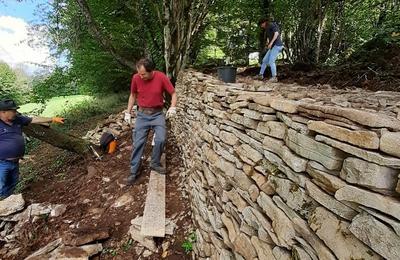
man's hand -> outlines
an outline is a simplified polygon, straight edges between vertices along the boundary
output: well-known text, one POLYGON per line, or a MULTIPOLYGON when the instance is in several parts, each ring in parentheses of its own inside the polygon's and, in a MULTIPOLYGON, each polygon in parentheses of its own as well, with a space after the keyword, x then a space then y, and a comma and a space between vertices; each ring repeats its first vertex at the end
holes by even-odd
POLYGON ((129 124, 131 124, 131 117, 132 117, 130 113, 126 112, 124 112, 124 121, 128 123, 129 124))
POLYGON ((170 107, 166 113, 166 118, 174 117, 176 114, 176 107, 170 107))
POLYGON ((272 43, 269 43, 267 47, 268 49, 272 49, 272 43))
POLYGON ((64 121, 65 119, 61 117, 53 117, 52 119, 52 123, 55 123, 64 124, 64 121))

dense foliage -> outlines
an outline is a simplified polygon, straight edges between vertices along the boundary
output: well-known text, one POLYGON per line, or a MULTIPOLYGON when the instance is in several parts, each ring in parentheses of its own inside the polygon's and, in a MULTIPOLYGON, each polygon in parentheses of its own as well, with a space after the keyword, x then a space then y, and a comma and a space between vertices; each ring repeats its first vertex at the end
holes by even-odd
POLYGON ((134 62, 145 56, 150 57, 155 61, 158 69, 166 71, 173 80, 186 65, 215 66, 225 63, 248 65, 250 52, 265 51, 265 34, 258 26, 259 18, 272 17, 281 29, 281 35, 285 46, 283 57, 286 62, 319 65, 333 65, 351 61, 367 60, 370 54, 374 51, 374 57, 382 56, 380 50, 400 46, 400 5, 398 0, 275 0, 181 0, 131 1, 113 0, 107 1, 85 0, 57 0, 40 7, 42 16, 41 24, 36 24, 36 29, 46 27, 54 55, 66 57, 68 67, 54 69, 51 75, 36 77, 30 84, 30 89, 24 81, 17 82, 17 74, 5 64, 0 64, 1 97, 10 96, 23 102, 30 99, 41 100, 58 95, 128 91, 131 76, 135 69, 134 62), (33 95, 26 94, 32 88, 33 95))

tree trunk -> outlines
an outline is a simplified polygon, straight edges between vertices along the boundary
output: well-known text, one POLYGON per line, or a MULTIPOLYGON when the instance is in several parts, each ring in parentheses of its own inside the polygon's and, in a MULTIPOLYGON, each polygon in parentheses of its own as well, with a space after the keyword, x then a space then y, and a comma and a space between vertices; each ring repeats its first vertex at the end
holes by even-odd
POLYGON ((62 133, 52 129, 46 126, 35 124, 31 124, 23 128, 24 133, 30 136, 38 139, 59 148, 73 152, 78 154, 83 155, 87 154, 90 150, 89 146, 90 142, 80 138, 75 137, 71 135, 62 133))
POLYGON ((168 75, 173 83, 176 82, 179 72, 185 68, 194 41, 200 30, 202 24, 211 7, 215 2, 215 0, 188 0, 184 1, 178 0, 163 0, 163 16, 164 38, 164 56, 167 76, 168 75))

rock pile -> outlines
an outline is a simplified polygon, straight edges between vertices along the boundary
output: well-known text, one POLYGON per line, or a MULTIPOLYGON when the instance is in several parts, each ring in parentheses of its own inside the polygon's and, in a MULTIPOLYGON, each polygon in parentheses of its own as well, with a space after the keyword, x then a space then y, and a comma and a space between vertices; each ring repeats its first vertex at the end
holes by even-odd
POLYGON ((5 250, 5 256, 8 252, 8 256, 17 255, 19 250, 18 245, 18 241, 24 234, 20 233, 22 227, 28 223, 32 223, 45 216, 51 218, 57 217, 63 214, 67 209, 66 205, 59 204, 55 205, 49 204, 41 204, 37 203, 26 206, 25 202, 21 194, 12 195, 0 202, 0 241, 4 241, 6 243, 2 250, 5 250))
POLYGON ((124 121, 124 117, 123 113, 119 113, 121 114, 113 114, 109 116, 106 120, 96 126, 96 128, 92 130, 87 132, 87 133, 83 138, 95 144, 99 145, 100 137, 101 137, 103 133, 108 132, 112 133, 117 138, 121 136, 131 130, 133 126, 133 124, 128 124, 128 123, 124 121))
POLYGON ((182 149, 188 176, 186 188, 190 193, 194 218, 197 226, 196 254, 201 259, 293 259, 400 259, 400 119, 400 92, 370 92, 358 89, 338 90, 326 86, 308 87, 275 83, 225 84, 207 75, 189 70, 182 74, 177 84, 180 99, 177 117, 172 122, 173 131, 182 149))

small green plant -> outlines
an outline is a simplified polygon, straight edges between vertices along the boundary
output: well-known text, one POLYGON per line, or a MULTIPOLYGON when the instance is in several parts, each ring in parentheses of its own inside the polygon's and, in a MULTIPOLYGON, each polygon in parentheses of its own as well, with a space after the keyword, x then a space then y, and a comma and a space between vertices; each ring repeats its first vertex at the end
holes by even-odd
POLYGON ((16 187, 15 192, 16 193, 20 193, 28 184, 37 180, 38 178, 39 173, 30 165, 22 165, 20 169, 20 179, 16 187))
POLYGON ((195 232, 191 232, 187 238, 182 244, 182 247, 184 251, 186 254, 190 253, 193 249, 193 245, 196 241, 196 236, 195 232))
POLYGON ((102 252, 104 254, 108 254, 114 257, 115 256, 118 254, 117 250, 113 248, 104 248, 102 252))
POLYGON ((39 217, 45 221, 46 223, 48 221, 50 213, 46 213, 48 214, 43 214, 39 216, 39 217))
POLYGON ((123 243, 121 247, 124 252, 127 252, 132 245, 133 243, 133 239, 129 238, 126 242, 123 243))

